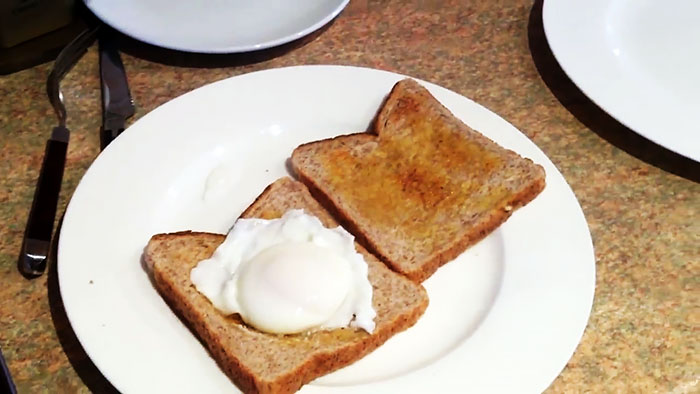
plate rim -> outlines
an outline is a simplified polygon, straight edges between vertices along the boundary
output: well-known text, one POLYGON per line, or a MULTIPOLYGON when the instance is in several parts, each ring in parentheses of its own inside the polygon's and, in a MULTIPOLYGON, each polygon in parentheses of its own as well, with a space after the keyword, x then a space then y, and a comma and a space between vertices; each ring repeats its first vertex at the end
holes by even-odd
MULTIPOLYGON (((562 191, 571 195, 567 203, 573 203, 573 214, 579 216, 585 229, 586 239, 579 240, 585 244, 590 258, 589 273, 592 277, 586 303, 587 309, 580 314, 585 316, 585 320, 576 335, 575 347, 571 348, 565 361, 569 359, 576 350, 587 325, 591 310, 595 291, 595 259, 590 231, 581 207, 573 192, 561 173, 556 168, 549 158, 525 135, 502 117, 468 98, 448 89, 417 78, 413 78, 431 90, 438 89, 451 95, 454 99, 467 102, 478 107, 479 111, 484 111, 494 120, 508 126, 509 130, 516 132, 516 138, 527 140, 528 148, 533 150, 546 161, 546 165, 554 169, 553 176, 561 182, 563 187, 562 191)), ((301 69, 305 70, 322 68, 360 72, 381 73, 393 78, 407 77, 401 74, 386 71, 360 67, 328 65, 312 65, 310 66, 297 66, 268 69, 240 75, 214 82, 184 94, 167 102, 144 116, 139 121, 154 113, 170 103, 194 92, 227 81, 256 74, 275 72, 293 72, 301 69)), ((65 294, 61 290, 61 295, 66 307, 66 313, 79 340, 83 345, 87 354, 90 355, 88 348, 74 326, 75 318, 70 312, 70 301, 65 299, 65 294)), ((59 278, 59 288, 64 290, 66 283, 65 268, 61 269, 66 264, 59 264, 58 274, 59 278)), ((65 254, 66 237, 61 237, 59 242, 58 261, 65 254)), ((72 197, 65 214, 67 223, 72 216, 74 208, 73 204, 74 198, 72 197)), ((113 154, 115 147, 125 142, 125 138, 121 141, 117 140, 106 151, 105 157, 113 154)), ((544 390, 560 373, 566 365, 564 361, 559 369, 541 389, 544 390)), ((100 166, 103 161, 99 156, 85 175, 89 174, 94 165, 100 166)), ((81 187, 86 187, 83 181, 84 177, 74 192, 74 197, 80 193, 81 187)), ((101 368, 101 372, 111 381, 108 372, 101 368)), ((92 355, 91 357, 99 369, 99 364, 92 355)), ((550 173, 548 172, 548 185, 550 178, 550 173)), ((389 385, 393 380, 387 380, 389 385)))

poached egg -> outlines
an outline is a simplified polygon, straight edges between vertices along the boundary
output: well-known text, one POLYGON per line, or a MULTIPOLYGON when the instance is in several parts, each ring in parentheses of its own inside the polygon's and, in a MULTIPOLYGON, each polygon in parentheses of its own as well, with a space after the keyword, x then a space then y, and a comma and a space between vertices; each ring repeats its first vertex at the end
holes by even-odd
POLYGON ((350 327, 360 328, 370 333, 374 330, 376 313, 372 306, 372 287, 368 279, 368 267, 362 255, 355 250, 354 237, 341 227, 330 229, 323 226, 319 219, 300 210, 290 210, 278 219, 239 219, 210 258, 202 261, 191 271, 190 277, 197 290, 208 298, 217 309, 226 314, 238 313, 246 323, 264 332, 283 334, 290 334, 319 329, 350 327))

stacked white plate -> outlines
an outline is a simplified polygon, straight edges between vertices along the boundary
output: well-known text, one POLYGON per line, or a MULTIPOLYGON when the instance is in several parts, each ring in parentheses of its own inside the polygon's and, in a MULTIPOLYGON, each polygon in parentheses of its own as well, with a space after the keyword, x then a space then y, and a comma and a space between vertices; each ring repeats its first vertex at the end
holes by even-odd
POLYGON ((283 44, 305 36, 325 25, 338 15, 350 0, 200 0, 182 1, 160 0, 85 0, 86 4, 95 15, 120 32, 150 44, 176 50, 205 53, 229 53, 253 51, 283 44))
POLYGON ((555 57, 572 81, 593 101, 612 116, 632 130, 666 148, 696 161, 700 161, 700 53, 700 0, 591 0, 587 1, 545 0, 543 7, 543 22, 547 39, 555 57))

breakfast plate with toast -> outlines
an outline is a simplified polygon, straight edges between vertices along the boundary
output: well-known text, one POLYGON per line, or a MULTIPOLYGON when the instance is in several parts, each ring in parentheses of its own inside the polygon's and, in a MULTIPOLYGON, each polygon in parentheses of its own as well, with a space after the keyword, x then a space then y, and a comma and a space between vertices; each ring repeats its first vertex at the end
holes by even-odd
POLYGON ((128 0, 116 2, 108 0, 86 0, 85 4, 96 16, 115 29, 127 35, 147 43, 165 48, 189 52, 206 53, 233 53, 253 51, 277 46, 303 37, 319 29, 334 19, 347 5, 350 0, 303 0, 294 2, 275 0, 262 0, 254 1, 232 0, 184 1, 174 3, 166 0, 128 0))
POLYGON ((79 184, 66 211, 58 249, 58 277, 66 313, 83 348, 107 379, 120 391, 289 392, 326 393, 460 391, 487 392, 541 392, 557 377, 575 350, 586 326, 595 289, 595 263, 591 238, 581 208, 562 175, 538 147, 506 121, 480 105, 440 86, 390 72, 346 66, 298 66, 244 74, 199 88, 165 104, 138 120, 100 154, 79 184), (287 300, 306 296, 302 314, 288 313, 287 300))

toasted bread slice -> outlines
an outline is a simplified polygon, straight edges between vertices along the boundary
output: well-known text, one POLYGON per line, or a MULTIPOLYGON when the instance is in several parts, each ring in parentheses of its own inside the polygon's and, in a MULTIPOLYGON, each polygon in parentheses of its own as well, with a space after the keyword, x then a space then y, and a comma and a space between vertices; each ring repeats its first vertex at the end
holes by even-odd
MULTIPOLYGON (((413 325, 427 308, 428 299, 423 287, 390 270, 372 255, 357 244, 357 250, 364 255, 369 267, 368 276, 373 288, 373 306, 377 314, 375 319, 376 327, 372 335, 360 329, 339 329, 292 335, 275 335, 261 332, 244 324, 237 315, 225 316, 216 310, 206 298, 196 290, 190 280, 190 271, 199 261, 210 257, 218 245, 225 239, 225 235, 190 232, 154 235, 145 250, 145 259, 158 290, 171 307, 179 313, 205 344, 216 361, 243 392, 278 393, 292 393, 313 379, 354 362, 382 344, 393 335, 413 325)), ((300 208, 320 219, 325 226, 334 227, 339 225, 312 197, 304 185, 289 178, 283 178, 270 185, 244 213, 241 217, 277 218, 289 209, 300 208)))
POLYGON ((413 80, 405 79, 395 85, 376 117, 372 133, 353 134, 301 145, 292 153, 292 164, 299 178, 311 191, 360 242, 395 270, 418 282, 425 280, 441 266, 490 233, 508 218, 515 209, 528 203, 545 187, 545 175, 542 167, 497 144, 464 124, 445 108, 424 88, 413 80))

